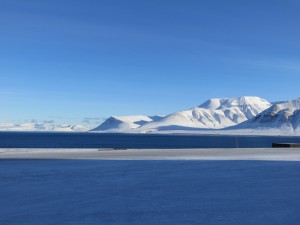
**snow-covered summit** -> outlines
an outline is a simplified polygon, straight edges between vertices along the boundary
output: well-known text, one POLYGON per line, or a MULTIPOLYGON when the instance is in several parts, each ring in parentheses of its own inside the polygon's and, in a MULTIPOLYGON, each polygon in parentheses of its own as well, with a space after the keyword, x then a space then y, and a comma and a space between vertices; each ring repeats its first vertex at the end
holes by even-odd
POLYGON ((263 99, 256 97, 241 97, 237 98, 217 98, 211 99, 207 101, 201 105, 197 107, 179 112, 174 113, 167 116, 158 121, 148 123, 139 129, 152 129, 156 130, 177 129, 187 129, 191 128, 196 129, 200 128, 205 129, 218 129, 236 125, 253 117, 271 106, 271 103, 263 99))
POLYGON ((200 108, 211 109, 213 110, 229 108, 236 107, 243 108, 248 105, 251 109, 256 109, 260 110, 262 105, 265 105, 270 106, 270 103, 266 100, 259 97, 251 96, 242 96, 244 97, 230 98, 216 98, 210 99, 205 102, 198 107, 200 108))
POLYGON ((273 105, 268 109, 262 112, 258 115, 250 120, 243 123, 236 127, 241 129, 245 128, 248 129, 250 128, 255 129, 259 128, 268 129, 279 129, 287 131, 300 131, 300 98, 292 101, 281 102, 273 105))
POLYGON ((147 123, 158 120, 162 117, 158 116, 149 116, 138 115, 134 116, 113 116, 109 118, 105 121, 99 126, 92 130, 93 131, 103 131, 107 130, 119 132, 120 131, 127 131, 138 128, 138 127, 142 126, 147 123))
POLYGON ((264 99, 258 97, 250 96, 243 96, 245 97, 231 98, 217 98, 211 99, 207 101, 198 107, 200 108, 212 110, 218 110, 225 111, 229 109, 236 112, 244 114, 244 116, 248 119, 249 119, 263 111, 271 106, 271 103, 264 99))
POLYGON ((122 132, 133 131, 142 132, 166 130, 176 130, 180 129, 184 130, 195 129, 218 129, 236 125, 253 117, 271 106, 271 104, 263 98, 246 96, 247 97, 231 98, 215 98, 209 100, 197 107, 182 111, 173 113, 163 117, 157 117, 157 118, 141 116, 123 117, 111 117, 93 131, 113 131, 122 132))

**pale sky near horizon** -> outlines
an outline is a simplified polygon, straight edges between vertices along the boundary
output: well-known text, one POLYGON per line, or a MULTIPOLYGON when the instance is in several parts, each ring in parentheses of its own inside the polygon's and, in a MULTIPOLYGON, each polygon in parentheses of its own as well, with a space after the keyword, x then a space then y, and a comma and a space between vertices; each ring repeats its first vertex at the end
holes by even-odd
POLYGON ((197 0, 134 1, 108 0, 104 1, 88 0, 43 0, 0 0, 0 122, 31 120, 58 120, 65 121, 100 120, 113 115, 163 115, 199 105, 208 99, 216 97, 259 96, 270 101, 289 100, 299 97, 300 69, 300 1, 292 0, 261 0, 245 1, 237 0, 225 1, 221 0, 205 1, 197 0))

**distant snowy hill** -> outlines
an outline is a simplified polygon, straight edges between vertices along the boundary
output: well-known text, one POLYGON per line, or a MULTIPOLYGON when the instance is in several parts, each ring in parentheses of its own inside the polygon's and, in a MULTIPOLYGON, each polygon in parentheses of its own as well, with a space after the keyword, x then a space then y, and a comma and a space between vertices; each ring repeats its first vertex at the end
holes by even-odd
POLYGON ((90 129, 89 128, 82 125, 68 125, 70 124, 65 125, 59 124, 39 123, 0 123, 0 131, 51 131, 76 132, 82 132, 87 131, 90 129))
MULTIPOLYGON (((247 97, 229 98, 217 98, 211 99, 196 107, 184 111, 176 112, 166 116, 145 116, 141 115, 131 116, 112 116, 91 131, 100 132, 131 132, 142 133, 155 132, 168 133, 193 132, 211 134, 232 134, 236 135, 240 134, 283 135, 295 135, 300 134, 300 98, 292 101, 283 101, 271 103, 262 98, 245 96, 247 97)), ((0 131, 48 131, 79 132, 89 131, 91 124, 87 123, 83 125, 58 124, 52 121, 37 122, 34 120, 30 122, 12 123, 0 123, 0 131)))
POLYGON ((277 130, 279 129, 283 131, 292 132, 300 132, 300 98, 292 101, 281 102, 273 105, 268 109, 262 112, 255 117, 235 127, 235 129, 265 129, 263 130, 270 129, 277 130))
POLYGON ((240 97, 238 98, 219 98, 211 99, 199 106, 188 110, 174 113, 164 117, 156 117, 155 119, 152 117, 139 116, 127 117, 111 117, 93 131, 106 131, 127 132, 131 131, 135 132, 147 132, 167 130, 183 130, 206 129, 218 129, 233 126, 250 119, 257 115, 271 106, 271 103, 259 97, 240 97))
POLYGON ((117 131, 126 131, 138 128, 150 122, 156 121, 162 118, 159 116, 146 116, 138 115, 136 116, 113 116, 109 118, 105 121, 99 126, 92 130, 93 131, 105 131, 107 130, 119 132, 117 131))

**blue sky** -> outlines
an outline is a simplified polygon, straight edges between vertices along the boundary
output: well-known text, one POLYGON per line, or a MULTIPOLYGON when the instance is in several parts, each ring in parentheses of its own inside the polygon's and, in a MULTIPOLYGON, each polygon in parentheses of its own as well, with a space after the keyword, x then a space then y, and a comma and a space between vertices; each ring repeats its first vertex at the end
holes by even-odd
POLYGON ((152 114, 165 114, 199 105, 207 99, 215 97, 233 97, 247 95, 259 96, 271 101, 292 99, 299 97, 300 71, 300 2, 288 0, 218 1, 171 0, 157 1, 122 1, 112 0, 106 1, 86 0, 43 0, 0 0, 0 121, 59 119, 67 121, 80 121, 84 118, 104 118, 111 115, 152 114))

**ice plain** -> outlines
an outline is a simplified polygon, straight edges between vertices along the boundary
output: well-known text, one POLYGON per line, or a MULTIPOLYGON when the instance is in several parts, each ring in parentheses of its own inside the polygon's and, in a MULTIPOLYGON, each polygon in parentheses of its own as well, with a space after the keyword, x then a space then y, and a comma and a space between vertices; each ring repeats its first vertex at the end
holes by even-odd
POLYGON ((300 207, 300 178, 299 174, 300 166, 300 149, 208 149, 146 150, 78 149, 71 151, 66 150, 16 149, 1 149, 0 170, 0 224, 90 224, 121 225, 160 224, 185 225, 194 224, 217 225, 251 225, 255 224, 266 225, 298 224, 300 217, 298 212, 300 207))

